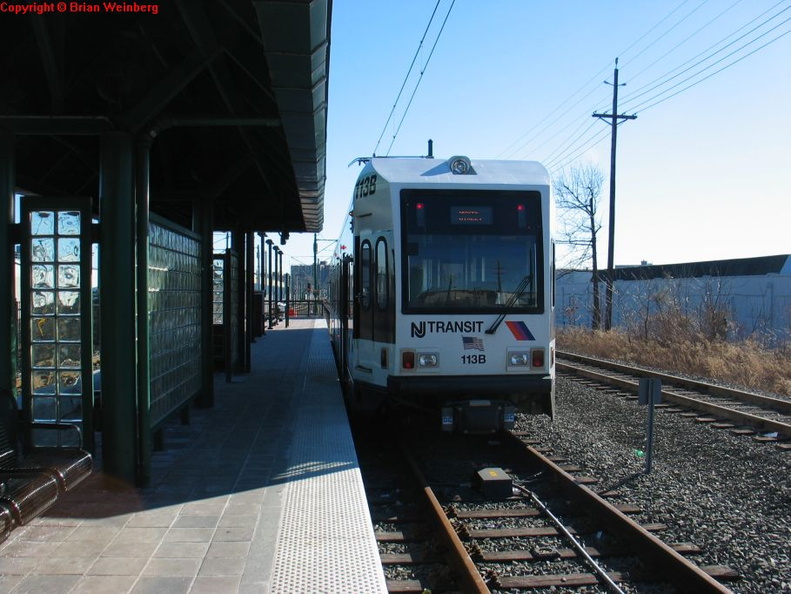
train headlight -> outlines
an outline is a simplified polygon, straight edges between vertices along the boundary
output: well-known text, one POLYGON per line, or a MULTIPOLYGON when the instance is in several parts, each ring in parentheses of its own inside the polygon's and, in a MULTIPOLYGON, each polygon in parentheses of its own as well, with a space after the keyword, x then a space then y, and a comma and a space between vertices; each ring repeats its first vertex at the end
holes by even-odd
POLYGON ((529 367, 531 359, 529 351, 510 351, 508 354, 508 363, 509 367, 529 367))
POLYGON ((439 353, 417 353, 417 363, 419 368, 434 368, 438 367, 439 363, 439 353))

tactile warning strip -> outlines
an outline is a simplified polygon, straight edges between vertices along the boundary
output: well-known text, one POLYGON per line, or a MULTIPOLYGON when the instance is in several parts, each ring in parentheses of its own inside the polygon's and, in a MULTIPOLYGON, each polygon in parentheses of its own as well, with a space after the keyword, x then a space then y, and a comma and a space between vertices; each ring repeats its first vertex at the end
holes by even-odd
POLYGON ((285 482, 283 506, 269 591, 278 593, 299 592, 366 593, 387 591, 364 492, 364 488, 333 362, 323 332, 315 332, 310 345, 307 366, 302 370, 305 383, 294 397, 299 398, 297 423, 288 465, 272 479, 285 482))

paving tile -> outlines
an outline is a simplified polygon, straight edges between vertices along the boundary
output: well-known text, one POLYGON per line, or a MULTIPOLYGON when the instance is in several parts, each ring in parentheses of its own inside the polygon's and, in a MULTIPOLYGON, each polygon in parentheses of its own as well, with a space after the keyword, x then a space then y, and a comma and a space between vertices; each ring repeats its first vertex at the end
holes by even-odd
POLYGON ((63 542, 53 551, 53 556, 58 557, 70 558, 85 557, 98 557, 107 547, 109 543, 90 541, 75 541, 73 542, 63 542))
POLYGON ((61 575, 30 575, 21 580, 14 589, 14 594, 40 594, 45 592, 48 594, 67 594, 72 591, 79 580, 79 576, 61 575))
POLYGON ((138 576, 146 566, 149 560, 148 558, 140 557, 129 557, 125 558, 119 557, 100 557, 90 568, 87 572, 90 575, 127 576, 138 576))
POLYGON ((181 577, 192 577, 196 576, 201 564, 201 559, 187 558, 152 558, 143 570, 142 575, 145 577, 164 576, 181 577))
POLYGON ((174 522, 173 527, 175 529, 204 528, 215 528, 219 521, 219 515, 186 515, 177 517, 174 522))
POLYGON ((117 526, 91 525, 84 525, 76 527, 74 531, 65 538, 65 541, 73 542, 76 541, 88 541, 103 542, 108 545, 121 531, 121 527, 117 526))
POLYGON ((243 527, 218 528, 213 539, 216 542, 221 542, 236 541, 249 542, 252 540, 254 532, 254 526, 247 526, 243 527))
POLYGON ((187 594, 193 581, 192 577, 173 577, 175 576, 165 577, 158 576, 154 577, 141 577, 131 590, 131 594, 187 594))
POLYGON ((82 575, 88 571, 95 561, 95 557, 91 556, 75 557, 62 557, 52 556, 42 561, 33 569, 36 575, 82 575))
POLYGON ((211 543, 205 556, 208 558, 216 557, 227 558, 245 558, 248 556, 250 549, 250 542, 214 542, 211 543))
POLYGON ((60 545, 60 541, 39 541, 17 540, 9 544, 9 546, 2 551, 3 556, 14 557, 34 557, 39 558, 51 556, 56 548, 60 545))
POLYGON ((153 556, 157 558, 197 558, 202 559, 205 557, 210 546, 209 542, 167 542, 160 544, 153 556))
POLYGON ((137 579, 137 576, 83 576, 77 583, 70 594, 103 594, 128 592, 134 585, 137 579))
POLYGON ((246 558, 207 557, 203 562, 199 571, 199 576, 242 576, 244 572, 246 558))
POLYGON ((146 528, 142 527, 126 527, 117 535, 114 541, 115 543, 146 542, 158 542, 162 540, 169 531, 166 527, 150 527, 146 528))
POLYGON ((253 526, 258 522, 258 515, 232 515, 224 514, 220 519, 217 527, 221 529, 230 528, 243 528, 253 526))
POLYGON ((119 542, 117 541, 110 544, 101 554, 102 557, 121 557, 136 558, 141 557, 147 559, 153 555, 161 545, 158 541, 140 542, 119 542))
POLYGON ((213 529, 178 528, 174 528, 169 530, 163 539, 163 542, 211 542, 215 532, 213 529))
MULTIPOLYGON (((240 585, 240 576, 201 576, 199 575, 190 589, 190 594, 213 594, 238 592, 240 585)), ((257 591, 260 594, 267 590, 262 589, 257 591)))

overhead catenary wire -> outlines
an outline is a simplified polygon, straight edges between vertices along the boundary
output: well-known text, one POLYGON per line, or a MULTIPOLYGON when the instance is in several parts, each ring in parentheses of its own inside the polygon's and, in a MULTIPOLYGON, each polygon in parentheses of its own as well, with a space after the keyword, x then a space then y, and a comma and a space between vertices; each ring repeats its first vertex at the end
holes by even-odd
POLYGON ((399 101, 419 55, 429 30, 440 4, 441 0, 437 0, 435 6, 419 44, 393 105, 374 149, 373 154, 375 155, 384 136, 397 107, 399 101))
MULTIPOLYGON (((399 102, 422 49, 424 43, 435 17, 440 4, 442 0, 437 0, 433 11, 400 89, 389 115, 374 149, 373 155, 376 155, 378 149, 396 110, 399 102)), ((430 52, 423 67, 420 71, 418 79, 411 93, 410 98, 393 135, 389 146, 385 154, 388 155, 403 124, 421 81, 436 48, 454 5, 456 0, 451 0, 451 3, 435 39, 430 52)))
POLYGON ((449 17, 456 0, 452 0, 439 31, 423 68, 420 72, 419 77, 397 127, 393 135, 389 146, 386 155, 389 155, 391 149, 402 126, 413 101, 424 74, 432 57, 449 17))

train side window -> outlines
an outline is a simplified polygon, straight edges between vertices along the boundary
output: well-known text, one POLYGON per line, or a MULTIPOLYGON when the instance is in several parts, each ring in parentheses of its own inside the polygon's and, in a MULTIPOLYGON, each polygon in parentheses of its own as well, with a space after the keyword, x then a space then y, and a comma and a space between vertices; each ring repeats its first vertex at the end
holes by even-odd
POLYGON ((389 286, 387 274, 388 265, 387 258, 387 243, 385 238, 381 237, 377 239, 376 246, 376 282, 375 282, 377 306, 379 310, 385 310, 389 302, 389 286))
POLYGON ((363 310, 368 310, 371 305, 371 245, 368 240, 364 240, 361 245, 360 270, 360 304, 363 310))

